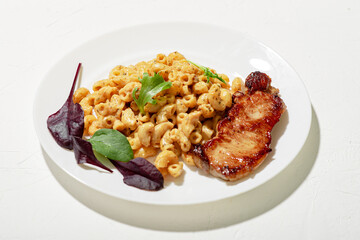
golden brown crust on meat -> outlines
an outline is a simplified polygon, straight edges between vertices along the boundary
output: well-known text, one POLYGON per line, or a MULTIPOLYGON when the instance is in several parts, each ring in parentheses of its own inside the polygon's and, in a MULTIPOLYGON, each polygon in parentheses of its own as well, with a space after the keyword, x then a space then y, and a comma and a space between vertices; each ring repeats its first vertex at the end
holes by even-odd
MULTIPOLYGON (((271 135, 271 131, 275 124, 279 121, 280 117, 286 108, 282 100, 276 93, 274 94, 269 90, 270 84, 265 87, 253 92, 249 91, 245 94, 240 92, 236 92, 233 97, 234 104, 228 112, 227 116, 219 122, 217 128, 218 132, 216 136, 208 141, 204 144, 195 146, 193 153, 195 156, 195 164, 201 168, 215 176, 225 180, 234 181, 246 176, 260 165, 270 151, 271 135)), ((264 87, 267 84, 259 84, 264 87)))
POLYGON ((247 77, 245 81, 245 86, 246 86, 249 93, 251 94, 255 92, 256 91, 267 91, 270 86, 271 82, 271 78, 267 75, 258 71, 257 71, 250 73, 247 77))

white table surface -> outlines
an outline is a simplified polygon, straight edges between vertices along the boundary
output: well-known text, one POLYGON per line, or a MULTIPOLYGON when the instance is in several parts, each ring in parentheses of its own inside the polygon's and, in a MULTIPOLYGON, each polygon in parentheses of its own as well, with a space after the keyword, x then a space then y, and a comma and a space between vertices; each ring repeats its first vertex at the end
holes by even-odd
POLYGON ((321 0, 315 1, 287 0, 259 1, 234 0, 216 1, 166 1, 162 0, 112 1, 75 1, 71 0, 55 1, 19 1, 1 0, 0 5, 0 108, 0 239, 264 239, 360 239, 360 78, 360 0, 329 1, 321 0), (312 124, 309 136, 301 152, 285 170, 265 184, 247 193, 228 199, 209 204, 172 207, 151 206, 122 201, 99 194, 75 181, 61 170, 57 168, 42 150, 33 127, 33 102, 37 87, 45 74, 54 63, 66 53, 90 39, 113 30, 142 23, 164 21, 194 21, 212 23, 237 29, 263 42, 275 50, 292 65, 305 83, 311 99, 313 110, 312 124))

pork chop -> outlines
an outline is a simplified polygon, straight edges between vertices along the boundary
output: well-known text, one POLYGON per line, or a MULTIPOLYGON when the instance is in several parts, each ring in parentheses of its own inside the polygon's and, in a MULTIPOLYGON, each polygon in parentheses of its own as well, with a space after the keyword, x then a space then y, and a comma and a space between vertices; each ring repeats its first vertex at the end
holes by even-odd
POLYGON ((270 151, 271 135, 272 128, 279 120, 286 107, 282 99, 279 97, 277 89, 271 87, 271 80, 266 74, 259 72, 252 72, 246 79, 245 85, 247 88, 245 93, 239 92, 234 93, 233 98, 233 104, 225 117, 217 124, 217 133, 215 137, 209 140, 202 145, 196 145, 192 151, 196 166, 219 178, 230 181, 234 181, 246 176, 259 166, 264 160, 270 151))

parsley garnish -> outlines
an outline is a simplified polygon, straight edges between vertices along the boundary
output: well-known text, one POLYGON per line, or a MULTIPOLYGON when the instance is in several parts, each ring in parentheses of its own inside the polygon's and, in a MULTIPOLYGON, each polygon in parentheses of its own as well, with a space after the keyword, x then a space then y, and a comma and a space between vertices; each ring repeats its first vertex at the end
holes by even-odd
POLYGON ((224 79, 223 79, 216 73, 210 72, 212 71, 208 68, 201 65, 196 64, 189 60, 186 60, 190 63, 199 68, 203 71, 204 71, 204 74, 207 78, 207 83, 211 82, 210 81, 210 78, 216 78, 220 80, 222 82, 226 84, 227 84, 224 79))
POLYGON ((172 86, 172 82, 166 82, 161 75, 155 73, 153 77, 149 77, 148 73, 143 73, 143 78, 139 79, 142 85, 140 90, 140 94, 137 100, 135 95, 137 91, 137 87, 133 90, 132 95, 133 98, 139 109, 142 114, 145 114, 144 107, 146 103, 156 104, 156 100, 152 98, 160 92, 164 90, 168 89, 172 86))

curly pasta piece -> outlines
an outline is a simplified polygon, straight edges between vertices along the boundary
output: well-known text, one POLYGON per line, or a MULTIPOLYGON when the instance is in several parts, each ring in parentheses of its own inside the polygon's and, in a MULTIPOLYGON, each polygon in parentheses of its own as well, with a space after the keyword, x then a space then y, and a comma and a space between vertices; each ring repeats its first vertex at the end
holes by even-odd
POLYGON ((170 175, 176 178, 180 176, 182 174, 183 170, 183 162, 178 162, 180 163, 172 164, 167 168, 170 175))

